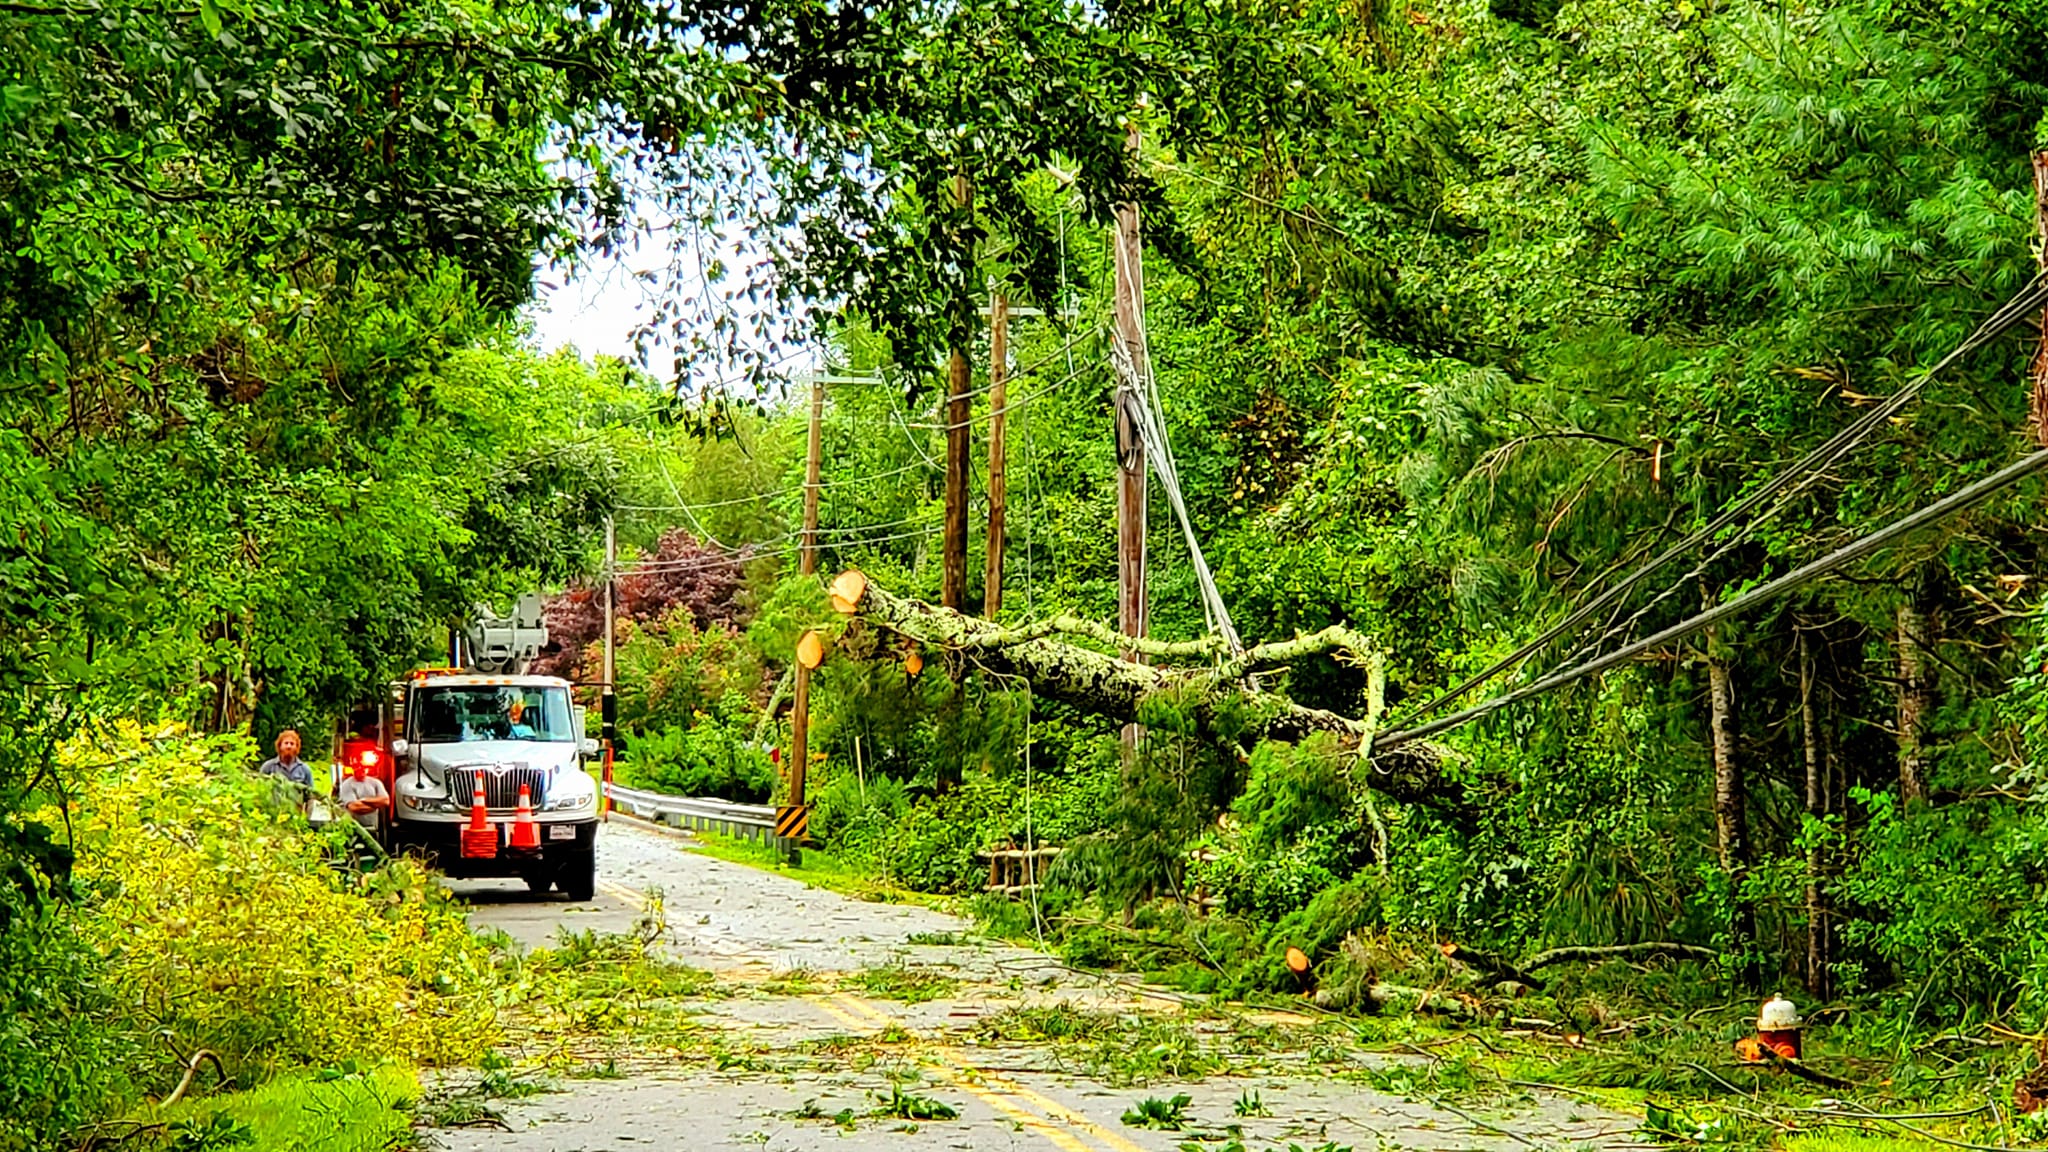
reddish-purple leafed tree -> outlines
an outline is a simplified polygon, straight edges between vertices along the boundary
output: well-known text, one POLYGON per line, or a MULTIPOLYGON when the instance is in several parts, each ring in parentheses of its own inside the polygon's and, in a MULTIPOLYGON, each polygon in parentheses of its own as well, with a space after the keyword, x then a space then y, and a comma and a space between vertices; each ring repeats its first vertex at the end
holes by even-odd
POLYGON ((744 609, 737 599, 743 583, 745 562, 753 558, 754 550, 748 547, 735 553, 703 544, 681 528, 664 533, 655 552, 627 570, 620 580, 620 609, 637 622, 656 622, 680 607, 689 608, 700 630, 719 623, 737 629, 744 609))
POLYGON ((549 640, 529 669, 533 674, 559 676, 574 680, 581 679, 579 666, 586 646, 601 637, 603 630, 603 609, 602 588, 572 584, 566 591, 545 600, 543 617, 549 640))
MULTIPOLYGON (((701 630, 718 624, 735 631, 744 626, 745 606, 740 602, 745 563, 756 554, 752 547, 733 552, 703 544, 682 528, 664 532, 654 553, 622 567, 616 611, 620 620, 646 624, 661 620, 680 607, 688 610, 701 630)), ((580 679, 585 651, 603 636, 603 599, 601 586, 576 585, 547 600, 543 611, 551 642, 532 666, 534 673, 580 679)))

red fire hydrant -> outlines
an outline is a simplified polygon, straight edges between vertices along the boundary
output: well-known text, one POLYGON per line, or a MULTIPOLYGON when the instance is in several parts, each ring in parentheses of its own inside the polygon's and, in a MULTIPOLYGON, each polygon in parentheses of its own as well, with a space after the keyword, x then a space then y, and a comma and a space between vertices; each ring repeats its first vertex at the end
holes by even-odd
POLYGON ((1736 1049, 1744 1059, 1751 1062, 1764 1062, 1766 1050, 1783 1059, 1801 1060, 1801 1031, 1803 1023, 1794 1004, 1782 995, 1778 995, 1762 1004, 1758 1017, 1756 1036, 1739 1041, 1736 1049))

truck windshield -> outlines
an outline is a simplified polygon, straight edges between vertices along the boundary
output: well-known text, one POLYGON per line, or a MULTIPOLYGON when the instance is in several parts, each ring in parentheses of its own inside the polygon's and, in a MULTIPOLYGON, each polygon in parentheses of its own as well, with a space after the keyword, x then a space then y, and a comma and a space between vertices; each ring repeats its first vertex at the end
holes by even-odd
POLYGON ((575 738, 567 689, 561 687, 482 685, 430 687, 418 692, 415 737, 419 743, 444 743, 501 740, 572 742, 575 738))

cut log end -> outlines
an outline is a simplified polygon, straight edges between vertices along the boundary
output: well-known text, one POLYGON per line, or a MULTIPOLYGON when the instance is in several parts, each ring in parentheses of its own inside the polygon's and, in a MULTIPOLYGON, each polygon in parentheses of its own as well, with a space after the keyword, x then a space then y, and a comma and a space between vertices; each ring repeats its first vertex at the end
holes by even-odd
POLYGON ((822 664, 825 654, 824 640, 815 630, 807 630, 800 638, 796 646, 796 656, 799 663, 806 669, 815 670, 822 664))
POLYGON ((858 611, 867 589, 868 583, 863 573, 856 569, 848 569, 835 578, 829 587, 831 606, 842 615, 853 615, 858 611))

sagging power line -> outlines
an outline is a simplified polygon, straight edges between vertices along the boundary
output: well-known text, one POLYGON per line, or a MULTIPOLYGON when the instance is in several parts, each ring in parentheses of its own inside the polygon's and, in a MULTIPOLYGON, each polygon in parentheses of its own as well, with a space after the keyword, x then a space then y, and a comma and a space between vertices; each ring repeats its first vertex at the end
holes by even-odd
POLYGON ((1532 640, 1410 712, 1407 719, 1428 715, 1523 662, 1615 601, 1658 570, 1707 541, 1801 477, 1825 471, 1915 397, 1934 377, 2048 305, 2048 278, 2038 276, 1947 354, 1875 407, 1691 533, 1598 594, 1532 640))
POLYGON ((1831 553, 1714 608, 1705 611, 1643 639, 1429 723, 1382 734, 1374 741, 1374 748, 1389 749, 1458 727, 1499 709, 1600 672, 1687 637, 1759 605, 1775 600, 1827 573, 1870 554, 1914 530, 1979 504, 1999 491, 2048 466, 2048 449, 2032 454, 1943 499, 1907 515, 1831 553))

